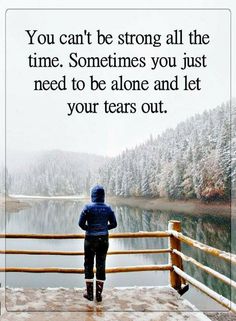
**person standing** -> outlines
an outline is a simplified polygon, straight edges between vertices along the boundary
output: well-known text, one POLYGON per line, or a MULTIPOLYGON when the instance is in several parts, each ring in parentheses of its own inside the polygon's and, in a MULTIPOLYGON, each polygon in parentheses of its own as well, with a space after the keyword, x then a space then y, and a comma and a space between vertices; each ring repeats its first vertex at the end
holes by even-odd
POLYGON ((93 270, 94 264, 94 257, 96 257, 96 300, 101 303, 102 299, 102 294, 104 283, 106 279, 105 269, 106 261, 106 257, 109 245, 109 236, 108 231, 111 229, 116 228, 117 224, 115 215, 111 207, 104 203, 105 199, 105 192, 103 186, 97 185, 91 189, 91 203, 85 205, 80 215, 79 223, 78 223, 81 228, 86 231, 84 243, 84 263, 85 273, 86 289, 83 295, 87 300, 93 301, 94 297, 93 290, 94 286, 93 285, 94 274, 93 270))

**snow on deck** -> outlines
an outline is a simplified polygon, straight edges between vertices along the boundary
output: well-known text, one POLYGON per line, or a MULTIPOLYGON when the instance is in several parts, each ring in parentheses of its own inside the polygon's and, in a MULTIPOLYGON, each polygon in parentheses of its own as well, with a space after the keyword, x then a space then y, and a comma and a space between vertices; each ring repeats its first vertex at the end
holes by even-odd
POLYGON ((5 294, 5 309, 4 306, 4 296, 2 291, 1 303, 3 303, 1 309, 1 320, 8 321, 16 321, 31 320, 38 321, 45 320, 60 321, 65 320, 76 321, 98 321, 102 320, 107 321, 119 320, 126 321, 134 320, 151 321, 187 321, 210 321, 207 317, 188 301, 181 297, 175 290, 168 286, 163 287, 138 287, 116 288, 104 288, 103 301, 100 303, 88 301, 82 297, 84 289, 78 288, 49 288, 45 289, 19 288, 7 288, 5 294))

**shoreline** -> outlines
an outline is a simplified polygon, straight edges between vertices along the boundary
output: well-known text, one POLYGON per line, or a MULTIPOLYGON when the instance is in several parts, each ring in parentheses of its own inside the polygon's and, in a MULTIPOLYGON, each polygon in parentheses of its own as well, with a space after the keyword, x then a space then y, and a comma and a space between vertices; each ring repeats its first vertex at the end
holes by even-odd
MULTIPOLYGON (((206 204, 199 200, 170 200, 163 198, 158 198, 130 197, 125 198, 123 197, 108 197, 106 198, 106 202, 116 206, 120 206, 123 205, 127 206, 134 207, 146 210, 153 210, 172 211, 192 215, 207 215, 207 214, 230 218, 231 212, 231 202, 213 202, 206 204)), ((68 196, 40 196, 18 195, 11 195, 7 197, 7 208, 10 212, 15 210, 18 211, 26 207, 31 206, 27 201, 53 200, 66 201, 77 201, 90 202, 90 197, 74 195, 68 196)), ((2 204, 2 199, 0 199, 0 207, 2 204)))
POLYGON ((18 212, 23 209, 24 209, 31 206, 30 205, 28 202, 21 201, 21 200, 17 198, 13 198, 8 196, 6 196, 6 199, 4 196, 0 196, 0 212, 5 212, 5 209, 7 213, 18 212))
POLYGON ((124 198, 118 198, 110 197, 109 200, 111 204, 118 205, 125 205, 142 209, 149 210, 153 210, 172 211, 192 215, 207 215, 207 214, 230 218, 231 212, 231 202, 214 202, 206 204, 198 200, 169 200, 164 198, 154 199, 134 197, 124 198))

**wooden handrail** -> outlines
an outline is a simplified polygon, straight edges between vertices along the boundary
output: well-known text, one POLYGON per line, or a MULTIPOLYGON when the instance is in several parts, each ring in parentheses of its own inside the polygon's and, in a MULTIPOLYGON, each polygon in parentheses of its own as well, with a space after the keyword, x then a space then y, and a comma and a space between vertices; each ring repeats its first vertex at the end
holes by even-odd
POLYGON ((185 262, 190 262, 199 268, 219 279, 229 285, 235 288, 236 288, 236 282, 234 281, 222 274, 209 267, 206 266, 195 260, 194 258, 190 257, 175 249, 172 251, 183 259, 181 260, 187 261, 185 262))
MULTIPOLYGON (((78 233, 80 234, 0 234, 0 238, 19 238, 24 239, 28 238, 33 239, 84 239, 85 235, 82 233, 78 233)), ((111 233, 109 234, 109 238, 128 238, 159 237, 168 237, 172 234, 171 233, 167 231, 160 231, 148 232, 141 231, 137 232, 117 233, 111 233)))
MULTIPOLYGON (((6 250, 0 250, 0 254, 7 254, 28 255, 54 255, 73 256, 77 256, 84 255, 84 251, 57 251, 37 250, 26 250, 8 249, 6 250)), ((112 255, 141 254, 156 254, 165 253, 169 253, 172 251, 169 249, 149 249, 145 250, 127 250, 109 251, 108 250, 107 255, 112 255)))
POLYGON ((173 236, 190 246, 197 248, 205 252, 223 259, 231 263, 232 263, 236 264, 236 255, 228 252, 223 251, 213 247, 207 245, 191 238, 186 236, 179 232, 172 230, 171 232, 173 236))
MULTIPOLYGON (((236 263, 236 255, 215 248, 207 245, 183 235, 178 227, 179 221, 170 221, 168 230, 171 232, 172 238, 179 241, 179 242, 183 242, 190 246, 197 248, 205 252, 215 256, 223 259, 231 263, 236 263)), ((211 289, 202 283, 192 277, 183 271, 183 268, 180 263, 172 257, 172 262, 173 272, 171 271, 170 274, 174 272, 174 273, 180 277, 186 282, 187 281, 193 285, 222 305, 236 313, 236 304, 211 289)), ((227 284, 236 288, 236 282, 232 280, 218 272, 204 265, 192 258, 182 253, 177 243, 172 242, 173 246, 170 246, 172 250, 172 255, 176 255, 182 260, 191 262, 199 268, 212 275, 216 277, 227 284)))
POLYGON ((231 301, 223 296, 214 291, 202 283, 190 276, 186 273, 182 271, 182 270, 175 266, 173 266, 174 271, 180 276, 197 288, 199 289, 206 294, 222 305, 231 310, 234 312, 236 312, 236 304, 231 301))
MULTIPOLYGON (((66 268, 50 267, 40 268, 18 267, 3 267, 5 268, 0 268, 0 272, 19 272, 40 273, 70 273, 83 274, 84 272, 84 268, 66 268)), ((172 266, 168 264, 164 264, 166 265, 152 265, 136 266, 132 266, 116 267, 106 268, 106 273, 113 273, 128 272, 149 271, 167 271, 172 269, 172 266)), ((94 267, 94 272, 96 272, 96 270, 94 267)))
MULTIPOLYGON (((210 274, 229 285, 236 288, 236 282, 216 271, 200 263, 193 258, 188 256, 181 252, 181 241, 190 246, 197 248, 207 253, 223 259, 231 263, 236 264, 236 255, 218 249, 207 245, 184 235, 181 232, 181 225, 179 221, 169 220, 168 231, 159 231, 147 232, 143 231, 124 233, 110 233, 108 238, 130 238, 169 237, 169 248, 165 249, 127 250, 109 251, 107 255, 126 254, 150 254, 169 253, 169 264, 140 266, 124 266, 107 268, 106 273, 134 272, 145 271, 170 271, 170 284, 179 291, 187 281, 218 302, 232 311, 236 312, 236 304, 214 291, 202 283, 193 278, 183 271, 183 267, 182 260, 190 262, 199 268, 210 274)), ((84 268, 41 267, 40 268, 28 267, 1 267, 0 272, 18 272, 41 273, 69 273, 84 274, 84 268)), ((84 232, 77 234, 0 234, 0 238, 31 239, 84 239, 84 232)), ((61 251, 39 250, 28 250, 7 249, 0 250, 0 254, 12 254, 35 255, 84 255, 83 251, 61 251)))

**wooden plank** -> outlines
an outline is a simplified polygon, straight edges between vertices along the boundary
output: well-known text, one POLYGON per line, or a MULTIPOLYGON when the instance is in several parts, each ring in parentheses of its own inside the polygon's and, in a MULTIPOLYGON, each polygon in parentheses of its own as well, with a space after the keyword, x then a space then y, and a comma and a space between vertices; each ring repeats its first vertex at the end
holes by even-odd
MULTIPOLYGON (((3 267, 5 268, 0 268, 0 272, 19 272, 40 273, 71 273, 80 274, 84 273, 84 269, 82 268, 64 268, 50 267, 40 268, 20 267, 3 267)), ((114 273, 129 272, 150 271, 167 271, 173 268, 171 266, 167 264, 168 265, 152 265, 136 266, 132 266, 116 267, 106 268, 106 273, 114 273)), ((94 272, 96 272, 96 269, 94 269, 94 272)))
POLYGON ((228 252, 223 251, 207 245, 195 240, 183 235, 183 234, 173 230, 171 232, 173 236, 174 236, 180 240, 181 241, 189 245, 190 246, 197 248, 205 252, 223 259, 231 263, 232 263, 236 264, 236 255, 228 252))
POLYGON ((180 275, 183 278, 194 286, 199 289, 213 299, 225 307, 234 312, 236 312, 236 304, 232 302, 223 296, 217 293, 202 283, 198 281, 184 272, 182 270, 175 266, 173 266, 174 269, 176 273, 180 275))
MULTIPOLYGON (((81 233, 79 234, 0 234, 0 238, 20 238, 24 239, 28 238, 33 239, 84 239, 85 235, 85 234, 81 233)), ((111 233, 109 234, 109 238, 134 238, 153 237, 168 237, 172 234, 167 231, 159 231, 149 232, 139 231, 141 232, 137 232, 117 233, 111 233)))
MULTIPOLYGON (((7 250, 0 250, 0 254, 4 254, 31 255, 54 255, 77 256, 84 255, 84 251, 57 251, 37 250, 24 250, 11 249, 7 250)), ((153 254, 168 253, 172 251, 169 249, 148 249, 146 250, 126 250, 112 251, 108 251, 107 255, 116 255, 141 254, 153 254)))
POLYGON ((189 262, 190 262, 199 268, 203 270, 209 274, 219 279, 229 285, 235 288, 236 288, 236 282, 232 280, 224 275, 216 271, 211 268, 204 265, 197 261, 193 258, 188 256, 177 250, 173 250, 174 254, 175 253, 183 259, 184 261, 189 262))

